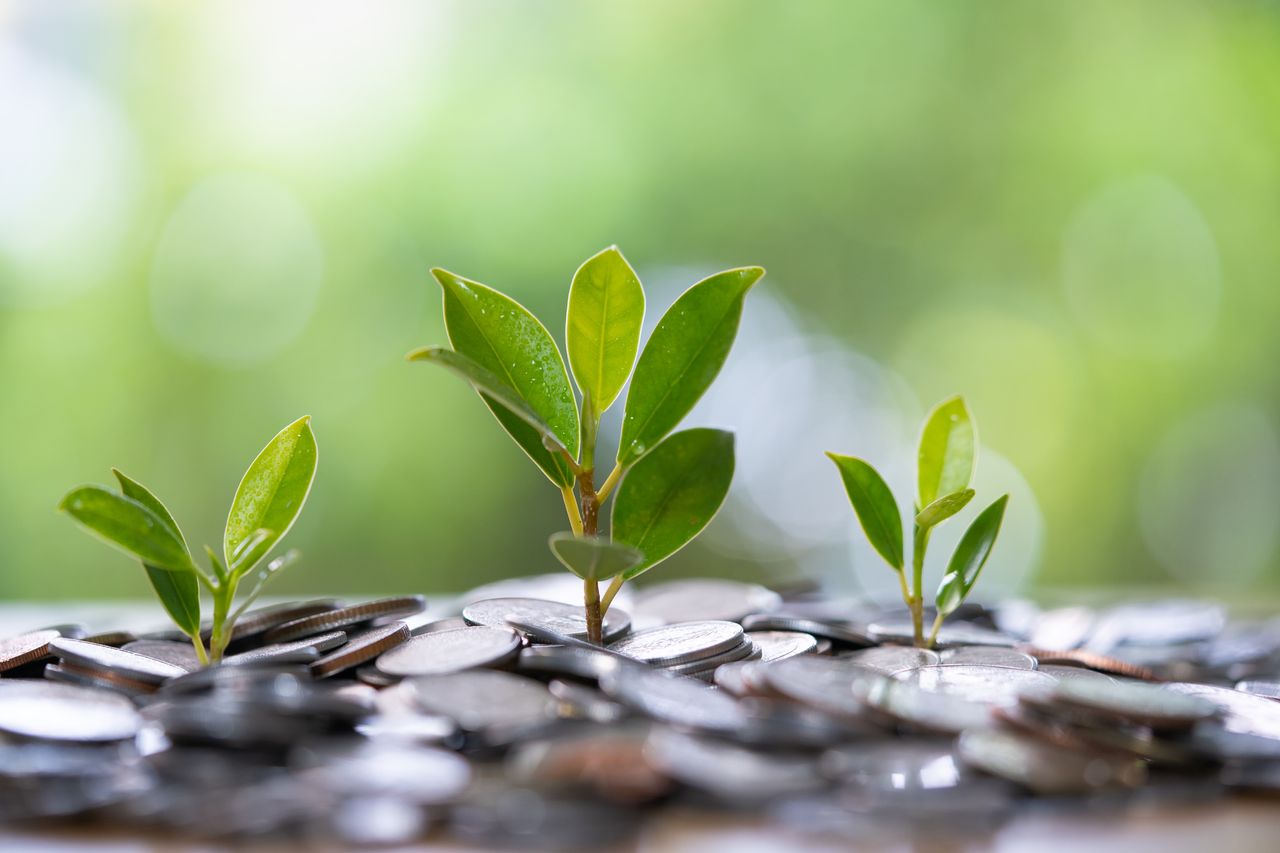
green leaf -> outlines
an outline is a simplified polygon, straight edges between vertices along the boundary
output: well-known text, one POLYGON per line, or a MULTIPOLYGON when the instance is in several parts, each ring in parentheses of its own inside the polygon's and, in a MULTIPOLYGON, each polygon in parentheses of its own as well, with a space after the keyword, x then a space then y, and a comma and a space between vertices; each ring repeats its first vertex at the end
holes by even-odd
MULTIPOLYGON (((196 636, 200 629, 200 609, 199 586, 195 571, 185 572, 168 571, 144 562, 144 566, 151 584, 159 600, 176 625, 189 636, 196 636)), ((112 471, 119 482, 124 495, 144 505, 163 521, 173 535, 187 547, 179 527, 169 511, 151 491, 113 467, 112 471)))
POLYGON ((975 495, 974 490, 970 489, 946 495, 935 500, 919 512, 915 519, 916 525, 923 529, 929 529, 956 514, 968 504, 975 495))
MULTIPOLYGON (((498 291, 440 269, 431 270, 442 288, 446 329, 453 349, 497 376, 517 393, 550 429, 559 444, 576 459, 579 443, 579 413, 564 362, 547 329, 523 306, 498 291)), ((486 398, 486 403, 506 430, 555 483, 563 486, 574 482, 566 466, 544 447, 540 433, 502 406, 486 398)))
POLYGON ((235 575, 247 572, 287 533, 300 513, 313 484, 317 466, 317 446, 308 415, 285 427, 264 448, 249 467, 237 489, 228 517, 224 538, 224 559, 235 575), (238 559, 233 559, 245 541, 258 536, 261 529, 271 532, 238 559))
POLYGON ((411 352, 405 357, 409 360, 436 364, 465 379, 490 402, 497 403, 537 432, 541 439, 549 439, 559 446, 560 442, 550 428, 519 393, 501 378, 465 355, 441 346, 427 346, 411 352))
POLYGON ((868 539, 877 552, 895 569, 901 571, 904 565, 903 527, 900 513, 890 489, 878 472, 868 463, 859 458, 828 452, 827 455, 837 467, 850 502, 868 539))
POLYGON ((734 471, 734 438, 732 433, 722 430, 699 428, 674 433, 660 443, 629 470, 618 489, 613 508, 611 532, 613 540, 633 547, 644 555, 643 562, 623 572, 624 579, 629 580, 659 563, 686 545, 713 519, 727 495, 734 471))
POLYGON ((589 399, 592 410, 598 415, 606 411, 616 398, 630 374, 636 358, 645 309, 644 291, 638 277, 615 245, 606 249, 584 262, 573 277, 569 295, 566 325, 566 340, 568 356, 574 377, 585 399, 589 399))
POLYGON ((720 272, 695 284, 679 297, 659 322, 639 357, 628 394, 617 462, 626 467, 643 455, 679 424, 719 373, 735 338, 746 293, 765 274, 761 267, 749 267, 720 272))
POLYGON ((975 460, 976 431, 962 397, 957 396, 945 400, 932 410, 926 419, 921 435, 918 454, 918 508, 926 507, 940 497, 969 488, 975 460))
POLYGON ((173 572, 191 572, 195 568, 184 543, 172 532, 169 523, 142 503, 99 486, 81 486, 69 492, 59 504, 59 509, 66 512, 89 532, 116 548, 158 569, 173 572))
POLYGON ((589 581, 605 580, 635 567, 643 562, 645 556, 634 548, 597 537, 580 537, 568 532, 553 533, 548 543, 553 553, 562 564, 577 576, 589 581))
POLYGON ((936 606, 939 613, 944 616, 951 613, 965 600, 980 574, 987 560, 999 533, 1009 495, 1003 495, 977 516, 963 536, 951 558, 936 595, 936 606))

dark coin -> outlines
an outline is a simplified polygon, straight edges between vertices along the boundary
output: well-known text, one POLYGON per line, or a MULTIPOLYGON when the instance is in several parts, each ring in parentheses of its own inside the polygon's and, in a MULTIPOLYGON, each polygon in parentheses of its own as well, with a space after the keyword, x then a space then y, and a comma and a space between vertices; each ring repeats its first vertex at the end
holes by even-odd
POLYGON ((157 689, 156 685, 113 674, 109 671, 85 668, 65 662, 61 664, 49 664, 44 671, 44 677, 48 680, 85 687, 106 689, 126 696, 137 698, 153 694, 157 689))
POLYGON ((738 621, 749 615, 775 609, 782 601, 778 594, 762 586, 729 580, 713 579, 684 579, 662 583, 645 589, 636 594, 635 613, 646 625, 656 625, 697 621, 738 621))
POLYGON ((733 732, 748 726, 750 715, 734 698, 696 679, 638 665, 622 665, 600 678, 601 689, 609 696, 636 711, 658 721, 698 731, 733 732))
POLYGON ((167 680, 187 673, 187 669, 161 660, 107 646, 66 638, 58 638, 50 641, 50 651, 68 664, 87 669, 100 670, 129 679, 149 684, 158 685, 167 680))
POLYGON ((273 666, 287 664, 313 663, 324 653, 338 648, 348 641, 348 635, 342 631, 332 631, 292 642, 269 644, 223 658, 222 664, 228 666, 273 666))
POLYGON ((494 735, 494 740, 505 740, 545 725, 555 718, 554 700, 545 685, 528 678, 497 670, 469 670, 465 672, 408 678, 403 683, 419 710, 442 715, 454 720, 464 731, 494 735))
POLYGON ((386 651, 408 640, 410 636, 408 628, 404 623, 395 622, 388 625, 369 629, 350 636, 345 644, 310 664, 309 669, 314 678, 326 678, 348 669, 373 660, 386 651))
POLYGON ((121 647, 139 638, 133 632, 125 630, 112 630, 89 634, 82 638, 89 642, 93 642, 102 645, 117 647, 121 647))
MULTIPOLYGON (((565 604, 561 602, 531 598, 491 598, 468 604, 462 611, 463 617, 469 624, 503 628, 513 621, 527 624, 536 628, 542 628, 583 641, 588 636, 583 606, 565 604)), ((631 620, 629 615, 616 607, 611 607, 604 617, 602 628, 604 641, 608 642, 630 631, 631 620)))
POLYGON ((645 746, 645 757, 664 773, 682 784, 705 792, 736 806, 746 803, 757 803, 822 787, 826 784, 817 771, 817 762, 812 754, 759 751, 720 740, 677 732, 666 728, 655 728, 645 746))
POLYGON ((865 705, 858 697, 858 692, 883 677, 857 664, 842 660, 813 656, 800 656, 764 666, 762 670, 764 682, 774 693, 827 714, 843 718, 866 719, 865 705))
POLYGON ((52 741, 89 742, 105 742, 125 740, 134 737, 143 722, 128 699, 97 690, 68 685, 37 681, 3 680, 0 684, 0 731, 20 737, 52 741))
POLYGON ((761 652, 761 660, 765 662, 777 661, 803 654, 815 652, 817 647, 817 640, 813 635, 801 632, 785 631, 751 631, 745 635, 761 652))
POLYGON ((603 649, 589 649, 577 647, 544 645, 524 647, 520 652, 516 665, 520 671, 535 674, 566 676, 596 681, 603 675, 620 665, 620 658, 605 653, 603 649))
POLYGON ((377 669, 385 674, 400 677, 441 674, 479 667, 497 667, 511 662, 521 650, 520 637, 512 629, 483 626, 470 626, 461 628, 427 633, 413 638, 378 657, 376 664, 377 669))
MULTIPOLYGON (((233 627, 230 638, 230 642, 240 642, 262 635, 271 629, 299 619, 336 610, 343 605, 335 599, 319 599, 302 602, 291 602, 261 607, 246 612, 237 619, 233 627)), ((207 642, 212 626, 203 629, 202 636, 207 642)))
POLYGON ((628 710, 620 704, 611 700, 597 689, 559 679, 555 679, 548 683, 548 690, 557 701, 560 717, 584 720, 602 724, 615 723, 629 716, 628 710))
POLYGON ((660 626, 632 633, 611 645, 612 650, 657 666, 667 666, 707 659, 737 647, 743 642, 744 632, 740 624, 724 621, 702 621, 660 626))
POLYGON ((50 656, 49 642, 63 635, 56 629, 44 629, 0 640, 0 673, 26 664, 41 660, 50 656))
POLYGON ((381 599, 365 603, 317 613, 280 624, 266 631, 263 637, 264 641, 270 643, 286 642, 329 631, 348 628, 377 619, 387 619, 419 612, 426 606, 424 596, 414 595, 381 599))
POLYGON ((1082 753, 1053 746, 1026 736, 993 729, 978 729, 963 732, 958 743, 958 753, 966 764, 1016 783, 1038 793, 1051 795, 1080 794, 1111 787, 1135 787, 1146 778, 1144 765, 1135 759, 1119 758, 1099 753, 1082 753))

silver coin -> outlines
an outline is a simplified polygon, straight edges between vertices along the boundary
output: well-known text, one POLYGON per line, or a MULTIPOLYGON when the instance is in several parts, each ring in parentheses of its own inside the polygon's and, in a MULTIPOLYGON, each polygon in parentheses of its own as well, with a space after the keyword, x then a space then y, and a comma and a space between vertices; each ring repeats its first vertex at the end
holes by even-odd
POLYGON ((946 650, 942 653, 940 662, 945 665, 976 665, 1005 667, 1018 669, 1033 670, 1037 668, 1037 660, 1030 655, 1013 649, 993 646, 964 646, 946 650))
POLYGON ((381 655, 375 662, 376 669, 386 674, 399 677, 444 674, 479 667, 495 667, 511 662, 521 649, 521 640, 513 629, 482 626, 469 626, 462 628, 431 632, 417 636, 381 655))
POLYGON ((1193 698, 1197 698, 1208 702, 1218 709, 1222 716, 1222 728, 1228 732, 1280 740, 1280 704, 1268 698, 1223 687, 1189 683, 1171 683, 1162 685, 1162 689, 1193 698))
POLYGON ((1037 671, 1046 674, 1051 675, 1061 681, 1080 679, 1085 680, 1095 680, 1114 683, 1116 679, 1104 673, 1082 667, 1057 664, 1045 664, 1037 666, 1037 671))
MULTIPOLYGON (((558 572, 499 581, 472 589, 460 597, 460 603, 463 607, 482 600, 504 598, 524 598, 551 601, 582 608, 583 582, 571 574, 558 572)), ((633 601, 631 585, 625 585, 614 599, 613 604, 631 613, 633 601)))
POLYGON ((660 626, 639 631, 623 638, 609 646, 613 650, 653 665, 666 666, 710 658, 742 644, 744 632, 740 624, 724 621, 703 621, 660 626))
POLYGON ((843 718, 866 719, 865 706, 858 696, 859 692, 883 677, 867 669, 849 661, 815 656, 798 656, 762 667, 764 681, 771 690, 786 698, 830 715, 843 718))
POLYGON ((1036 621, 1028 637, 1030 644, 1041 648, 1066 650, 1078 648, 1084 644, 1091 634, 1098 619, 1098 614, 1086 607, 1066 607, 1043 612, 1036 621))
POLYGON ((938 664, 940 660, 939 654, 931 650, 899 645, 884 645, 840 654, 839 659, 851 662, 875 672, 888 676, 893 676, 901 672, 938 664))
POLYGON ((374 794, 391 794, 424 806, 452 801, 467 788, 472 778, 470 762, 454 752, 423 746, 412 746, 402 743, 363 741, 327 741, 306 746, 294 751, 290 763, 304 772, 306 782, 336 792, 365 795, 374 794))
POLYGON ((746 637, 761 651, 761 661, 768 662, 777 661, 803 654, 816 652, 817 640, 813 635, 801 632, 785 631, 753 631, 746 633, 746 637))
POLYGON ((643 589, 635 595, 634 615, 637 621, 647 625, 657 625, 696 621, 738 621, 751 614, 771 610, 781 604, 781 596, 762 586, 729 580, 693 578, 666 582, 643 589))
POLYGON ((1170 646, 1210 639, 1221 631, 1225 623, 1225 610, 1221 605, 1203 601, 1171 599, 1159 601, 1127 604, 1114 608, 1105 614, 1088 639, 1084 647, 1094 652, 1108 653, 1122 644, 1152 646, 1170 646))
MULTIPOLYGON (((257 637, 280 625, 303 618, 339 609, 343 605, 335 599, 321 599, 302 602, 290 602, 256 608, 241 615, 236 621, 231 632, 230 641, 234 643, 257 637)), ((209 624, 202 627, 202 638, 207 642, 210 638, 213 627, 209 624)))
POLYGON ((408 625, 413 636, 439 631, 466 627, 470 624, 460 616, 454 616, 444 617, 424 611, 424 612, 406 617, 402 620, 408 625))
POLYGON ((361 735, 372 740, 429 744, 443 743, 454 738, 458 732, 457 724, 452 720, 442 715, 415 713, 403 713, 390 715, 382 714, 368 718, 356 724, 355 731, 361 735))
POLYGON ((618 658, 598 650, 567 646, 544 645, 524 647, 520 652, 515 665, 520 672, 548 675, 569 676, 589 680, 598 680, 603 674, 616 668, 620 662, 618 658))
POLYGON ((968 730, 989 727, 992 723, 990 707, 949 693, 926 690, 911 682, 885 678, 881 678, 861 685, 855 695, 864 706, 884 721, 921 732, 953 735, 968 730))
POLYGON ((342 631, 333 631, 290 642, 270 644, 223 658, 222 664, 229 666, 256 666, 307 663, 312 663, 324 653, 339 648, 349 640, 348 635, 342 631))
POLYGON ((157 690, 156 685, 138 681, 113 674, 108 671, 79 667, 69 663, 49 664, 43 670, 44 678, 56 682, 90 688, 103 689, 136 699, 148 696, 157 690))
POLYGON ((98 690, 63 684, 13 679, 0 681, 0 732, 25 738, 53 741, 84 742, 108 742, 125 740, 135 736, 143 722, 129 699, 98 690))
POLYGON ((43 629, 0 640, 0 672, 8 670, 49 657, 49 642, 63 635, 56 629, 43 629))
POLYGON ((611 700, 597 689, 561 680, 555 679, 548 683, 548 690, 557 701, 559 716, 569 719, 584 720, 602 724, 616 723, 629 716, 629 711, 622 705, 611 700))
POLYGON ((180 667, 188 672, 194 671, 202 666, 192 644, 173 641, 157 640, 135 640, 120 647, 123 651, 135 653, 180 667))
POLYGON ((1161 686, 1137 682, 1117 681, 1110 684, 1091 680, 1074 680, 1058 683, 1052 694, 1053 700, 1096 714, 1100 714, 1159 729, 1184 729, 1215 716, 1217 710, 1213 702, 1161 686))
MULTIPOLYGON (((542 628, 580 640, 587 639, 587 630, 583 607, 545 600, 529 598, 492 598, 470 603, 463 609, 462 616, 469 624, 505 628, 513 620, 542 628)), ((603 638, 608 642, 621 636, 631 629, 631 617, 616 607, 610 607, 604 618, 602 626, 603 638)))
POLYGON ((970 766, 1009 780, 1040 794, 1054 795, 1081 794, 1112 787, 1135 787, 1145 780, 1145 766, 1136 759, 1119 758, 1101 753, 1081 753, 1053 746, 1024 735, 993 729, 977 729, 963 732, 956 747, 961 759, 970 766))
POLYGON ((282 643, 304 638, 313 635, 352 627, 377 620, 380 628, 389 620, 418 613, 426 607, 425 598, 419 594, 386 598, 317 613, 280 624, 266 631, 262 638, 269 643, 282 643))
POLYGON ((1235 690, 1272 699, 1280 699, 1280 682, 1274 681, 1244 680, 1235 684, 1235 690))
POLYGON ((868 634, 865 625, 842 619, 820 619, 807 616, 771 613, 754 615, 744 618, 741 623, 746 631, 786 631, 807 633, 815 637, 858 647, 869 647, 877 644, 868 634))
POLYGON ((65 662, 80 667, 101 670, 140 682, 157 685, 168 679, 186 674, 188 669, 160 660, 108 646, 103 646, 85 641, 66 638, 57 638, 50 641, 50 651, 65 662))
POLYGON ((752 695, 746 677, 747 667, 759 663, 758 661, 740 661, 722 665, 715 670, 713 677, 713 683, 721 689, 739 698, 752 695))
POLYGON ((992 666, 966 665, 935 665, 900 673, 895 678, 908 682, 926 691, 946 693, 977 704, 993 706, 1012 706, 1016 704, 1021 693, 1027 690, 1052 688, 1057 682, 1052 676, 1031 670, 992 666))
POLYGON ((544 684, 528 678, 497 670, 470 670, 451 674, 413 677, 403 682, 419 710, 443 715, 453 720, 465 731, 480 732, 492 729, 519 731, 542 725, 554 718, 554 701, 544 684))
POLYGON ((346 643, 309 665, 310 674, 316 678, 326 678, 373 660, 388 650, 410 639, 408 627, 403 622, 393 622, 383 626, 371 628, 349 636, 346 643))
POLYGON ((967 771, 955 759, 953 741, 936 738, 895 739, 889 741, 863 742, 827 750, 821 757, 820 770, 824 777, 856 788, 878 790, 915 790, 920 791, 954 787, 960 784, 967 771))
MULTIPOLYGON (((1017 638, 980 626, 962 622, 944 623, 938 633, 935 645, 939 650, 962 646, 1003 646, 1012 647, 1018 643, 1017 638)), ((890 643, 909 645, 914 642, 914 627, 908 618, 897 618, 874 622, 868 626, 868 633, 877 644, 890 643)))
POLYGON ((691 675, 707 673, 709 677, 714 670, 723 664, 748 660, 757 660, 761 658, 761 653, 750 641, 745 640, 741 643, 730 649, 713 656, 679 664, 675 664, 664 668, 674 673, 691 675))
POLYGON ((636 711, 660 722, 697 731, 734 732, 745 727, 750 719, 749 714, 734 698, 696 679, 638 665, 620 665, 600 679, 600 688, 609 696, 636 711))
POLYGON ((683 733, 660 727, 650 733, 644 748, 645 758, 662 772, 682 784, 708 793, 734 805, 764 801, 822 787, 826 784, 816 770, 816 762, 811 754, 796 754, 754 750, 720 740, 683 733))

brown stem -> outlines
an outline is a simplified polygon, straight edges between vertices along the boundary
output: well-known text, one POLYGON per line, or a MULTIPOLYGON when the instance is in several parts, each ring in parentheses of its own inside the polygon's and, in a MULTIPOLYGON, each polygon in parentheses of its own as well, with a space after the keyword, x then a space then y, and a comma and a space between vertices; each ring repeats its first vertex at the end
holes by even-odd
MULTIPOLYGON (((597 535, 598 525, 599 502, 594 485, 593 469, 583 469, 577 475, 582 517, 582 535, 590 537, 597 535)), ((593 580, 584 580, 584 601, 589 643, 603 644, 602 625, 603 620, 598 583, 593 580)))

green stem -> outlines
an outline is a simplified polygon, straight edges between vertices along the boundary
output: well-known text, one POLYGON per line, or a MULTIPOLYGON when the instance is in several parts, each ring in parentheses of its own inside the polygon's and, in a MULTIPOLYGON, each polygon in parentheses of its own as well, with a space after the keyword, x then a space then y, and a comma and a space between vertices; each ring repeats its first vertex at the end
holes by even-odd
POLYGON ((913 592, 910 605, 913 627, 914 644, 918 647, 924 647, 925 643, 923 632, 923 570, 926 551, 930 533, 930 528, 923 528, 917 523, 914 527, 913 546, 913 592))
POLYGON ((194 648, 201 666, 208 666, 210 662, 200 637, 200 632, 198 631, 190 636, 194 648))
POLYGON ((561 489, 562 496, 572 532, 577 536, 583 536, 583 524, 576 497, 574 494, 572 486, 563 486, 561 489))
POLYGON ((936 617, 931 630, 927 643, 927 647, 931 648, 935 645, 939 631, 945 617, 943 613, 939 612, 936 617))
POLYGON ((236 592, 237 582, 233 579, 222 586, 214 595, 214 604, 213 623, 210 644, 210 659, 215 663, 220 661, 230 640, 230 630, 232 625, 228 623, 228 614, 236 592))
POLYGON ((607 614, 609 607, 625 581, 621 574, 614 576, 603 598, 601 611, 602 615, 607 614))
POLYGON ((615 464, 615 466, 606 479, 597 493, 598 502, 603 503, 617 485, 624 472, 624 467, 620 464, 615 464))

